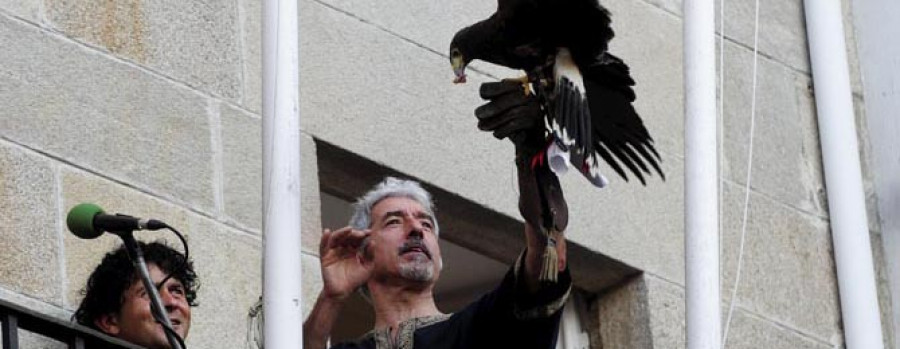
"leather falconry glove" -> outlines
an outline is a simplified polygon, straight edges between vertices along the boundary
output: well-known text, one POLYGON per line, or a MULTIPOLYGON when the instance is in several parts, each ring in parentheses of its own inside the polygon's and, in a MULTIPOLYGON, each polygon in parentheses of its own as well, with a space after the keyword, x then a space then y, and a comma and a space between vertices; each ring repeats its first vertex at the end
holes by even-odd
POLYGON ((475 110, 479 130, 492 132, 497 139, 509 138, 515 146, 519 191, 519 211, 527 223, 546 237, 546 243, 540 280, 547 282, 556 282, 558 270, 557 241, 563 238, 563 234, 568 222, 568 208, 558 178, 550 169, 547 159, 546 150, 549 140, 544 123, 544 113, 536 96, 526 91, 521 81, 517 80, 502 80, 504 81, 483 83, 480 88, 480 97, 490 101, 475 110))

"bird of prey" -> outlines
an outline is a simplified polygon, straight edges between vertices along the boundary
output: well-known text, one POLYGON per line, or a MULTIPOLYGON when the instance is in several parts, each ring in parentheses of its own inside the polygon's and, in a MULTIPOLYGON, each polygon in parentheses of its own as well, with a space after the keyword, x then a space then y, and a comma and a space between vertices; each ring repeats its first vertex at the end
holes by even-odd
POLYGON ((650 166, 665 180, 659 165, 660 157, 654 146, 653 140, 632 105, 635 99, 634 82, 625 63, 607 51, 609 41, 613 36, 609 12, 595 0, 498 0, 498 10, 488 18, 458 31, 451 42, 449 56, 455 75, 454 83, 464 83, 466 67, 474 60, 481 60, 515 69, 524 70, 526 74, 521 80, 528 95, 532 85, 547 117, 547 124, 558 148, 569 154, 569 161, 596 186, 603 187, 608 181, 600 174, 598 158, 602 159, 627 182, 625 167, 646 186, 644 175, 652 175, 650 166))

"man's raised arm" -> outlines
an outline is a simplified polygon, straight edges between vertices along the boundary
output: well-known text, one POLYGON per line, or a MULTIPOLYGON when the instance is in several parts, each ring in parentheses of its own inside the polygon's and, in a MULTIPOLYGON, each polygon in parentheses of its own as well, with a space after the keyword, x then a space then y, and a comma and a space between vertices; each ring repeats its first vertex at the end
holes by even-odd
POLYGON ((320 260, 323 282, 323 288, 319 295, 313 308, 303 326, 303 339, 305 348, 314 349, 325 349, 334 325, 346 299, 359 287, 363 285, 369 278, 371 274, 371 265, 367 264, 363 255, 360 251, 364 241, 368 236, 369 232, 346 227, 336 231, 325 230, 320 241, 320 260))
POLYGON ((566 249, 563 234, 568 222, 568 210, 559 181, 546 163, 544 151, 548 142, 544 124, 544 113, 536 97, 525 90, 519 80, 505 80, 481 84, 480 97, 490 101, 475 110, 479 129, 491 132, 498 139, 509 138, 515 147, 519 189, 519 210, 526 223, 525 233, 527 249, 525 255, 523 276, 528 291, 532 293, 537 292, 542 281, 555 281, 557 273, 566 269, 566 249))

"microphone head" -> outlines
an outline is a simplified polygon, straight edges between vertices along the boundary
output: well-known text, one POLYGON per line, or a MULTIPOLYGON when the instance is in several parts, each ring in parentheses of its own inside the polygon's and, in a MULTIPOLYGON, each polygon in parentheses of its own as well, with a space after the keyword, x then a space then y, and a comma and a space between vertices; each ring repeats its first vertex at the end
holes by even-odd
POLYGON ((72 208, 67 215, 67 226, 72 233, 82 239, 93 239, 98 237, 103 234, 103 230, 96 230, 93 223, 95 215, 104 213, 103 209, 96 204, 88 203, 82 203, 72 208))

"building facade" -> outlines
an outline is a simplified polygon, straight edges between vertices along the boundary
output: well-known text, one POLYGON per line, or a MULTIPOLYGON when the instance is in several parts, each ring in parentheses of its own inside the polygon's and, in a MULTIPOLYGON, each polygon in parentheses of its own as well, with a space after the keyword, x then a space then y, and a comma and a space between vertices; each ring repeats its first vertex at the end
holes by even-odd
MULTIPOLYGON (((0 15, 0 206, 6 214, 0 219, 0 299, 66 320, 80 301, 85 279, 104 253, 119 243, 114 236, 80 241, 65 229, 65 213, 78 202, 95 202, 111 211, 162 219, 186 233, 202 284, 188 346, 192 348, 247 348, 251 309, 261 295, 261 2, 249 0, 183 1, 178 0, 124 1, 1 0, 0 15)), ((388 174, 420 179, 435 195, 444 240, 454 252, 437 298, 451 311, 485 289, 510 265, 523 246, 511 146, 477 130, 473 109, 479 105, 478 84, 519 73, 487 64, 475 64, 467 85, 454 85, 446 50, 455 31, 492 14, 495 1, 383 1, 299 0, 302 190, 304 310, 308 310, 321 287, 316 248, 322 228, 338 228, 348 219, 346 203, 388 174)), ((753 74, 754 1, 727 1, 724 10, 723 119, 721 279, 724 315, 728 308, 734 286, 745 189, 751 190, 742 273, 726 348, 841 348, 843 335, 802 1, 760 1, 757 111, 752 183, 745 185, 753 74)), ((647 186, 623 181, 608 169, 611 186, 600 191, 575 174, 561 178, 570 208, 570 264, 578 291, 564 322, 566 348, 684 348, 683 136, 681 0, 606 0, 616 33, 609 50, 627 62, 637 83, 636 107, 655 140, 667 178, 651 177, 647 186)), ((879 166, 871 155, 865 80, 857 56, 856 21, 870 8, 844 1, 844 16, 867 193, 870 226, 886 347, 896 348, 889 268, 900 249, 885 248, 882 239, 884 208, 879 211, 879 166)), ((366 329, 366 304, 355 302, 341 323, 341 335, 351 337, 366 329)), ((27 347, 55 348, 63 345, 26 333, 27 347)), ((139 237, 177 242, 170 234, 154 232, 139 237)))

